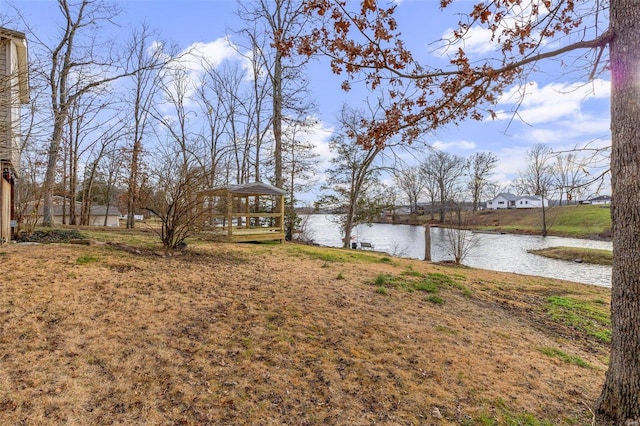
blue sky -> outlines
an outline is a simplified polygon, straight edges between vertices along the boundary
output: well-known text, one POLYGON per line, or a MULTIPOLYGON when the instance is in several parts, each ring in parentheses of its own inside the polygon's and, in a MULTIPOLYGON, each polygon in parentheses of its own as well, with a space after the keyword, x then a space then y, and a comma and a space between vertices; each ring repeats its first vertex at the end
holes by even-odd
MULTIPOLYGON (((610 143, 609 120, 609 75, 603 75, 590 82, 580 76, 588 73, 566 73, 557 63, 550 62, 540 65, 540 72, 532 74, 524 87, 514 87, 504 95, 498 107, 500 113, 497 120, 469 121, 441 129, 435 134, 425 136, 424 140, 433 146, 466 157, 478 151, 492 151, 500 160, 494 179, 506 185, 525 167, 525 153, 535 143, 546 143, 556 151, 568 150, 590 142, 592 146, 606 146, 610 143), (519 94, 524 88, 527 94, 519 107, 517 117, 512 113, 519 94)), ((241 23, 236 14, 237 4, 235 0, 123 0, 118 2, 123 9, 121 31, 114 31, 113 37, 126 37, 131 27, 145 21, 153 28, 158 29, 164 39, 174 42, 183 50, 197 43, 207 55, 220 61, 236 55, 226 44, 230 29, 239 28, 241 23)), ((453 10, 440 11, 437 7, 438 2, 427 0, 405 0, 398 3, 397 16, 399 27, 408 46, 420 61, 432 63, 443 60, 442 53, 433 42, 445 36, 457 21, 453 10)), ((345 98, 353 107, 359 107, 366 93, 356 86, 349 95, 340 90, 341 77, 333 75, 324 62, 311 62, 307 69, 318 108, 318 126, 312 138, 322 158, 321 169, 329 157, 327 142, 333 131, 338 113, 345 98)), ((39 35, 52 34, 54 22, 51 18, 59 15, 56 2, 52 0, 24 0, 14 1, 0 0, 0 10, 8 12, 10 3, 18 7, 39 35)), ((464 47, 478 58, 491 54, 491 45, 485 32, 474 31, 464 47)), ((470 7, 472 2, 463 0, 456 4, 459 9, 470 7)))

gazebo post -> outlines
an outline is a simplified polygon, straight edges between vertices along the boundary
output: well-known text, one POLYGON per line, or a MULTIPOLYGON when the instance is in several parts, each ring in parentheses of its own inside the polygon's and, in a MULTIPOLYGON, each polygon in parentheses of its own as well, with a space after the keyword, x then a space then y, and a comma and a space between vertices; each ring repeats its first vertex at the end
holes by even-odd
POLYGON ((228 227, 227 234, 230 241, 232 239, 233 229, 232 231, 233 225, 233 195, 231 191, 227 191, 227 215, 228 227))
MULTIPOLYGON (((285 196, 281 194, 280 199, 280 224, 279 228, 280 232, 284 233, 284 229, 285 221, 284 222, 285 216, 284 214, 285 210, 285 196)), ((281 239, 280 242, 284 244, 284 240, 281 239)))
POLYGON ((250 226, 249 209, 249 197, 250 196, 246 195, 243 197, 244 201, 244 208, 245 218, 244 216, 245 222, 244 227, 249 230, 250 226))
MULTIPOLYGON (((259 195, 253 195, 253 201, 252 201, 254 209, 253 213, 258 213, 259 211, 259 195)), ((258 217, 254 217, 252 218, 253 224, 251 224, 255 227, 259 227, 260 226, 260 222, 258 217)))
MULTIPOLYGON (((247 195, 247 228, 249 228, 252 226, 256 226, 255 221, 252 225, 252 219, 250 215, 251 210, 250 205, 250 197, 251 196, 247 195)), ((258 197, 259 196, 255 196, 257 200, 258 197)))

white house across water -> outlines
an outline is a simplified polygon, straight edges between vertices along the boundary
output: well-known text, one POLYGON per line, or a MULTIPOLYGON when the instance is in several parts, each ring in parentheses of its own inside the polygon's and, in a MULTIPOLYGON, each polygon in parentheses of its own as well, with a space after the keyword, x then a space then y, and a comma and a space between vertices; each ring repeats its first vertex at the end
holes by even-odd
POLYGON ((526 209, 535 208, 548 207, 548 200, 544 199, 540 196, 531 195, 519 196, 509 193, 500 193, 492 200, 487 202, 487 209, 491 209, 495 210, 500 209, 510 209, 514 208, 519 209, 526 209))

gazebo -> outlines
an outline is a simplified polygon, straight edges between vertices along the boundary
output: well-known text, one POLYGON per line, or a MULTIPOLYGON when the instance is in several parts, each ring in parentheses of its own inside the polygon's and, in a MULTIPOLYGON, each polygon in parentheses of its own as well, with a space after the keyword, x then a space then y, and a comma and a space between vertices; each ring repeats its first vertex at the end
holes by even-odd
POLYGON ((202 230, 212 232, 226 241, 233 242, 268 241, 273 240, 284 242, 285 238, 284 225, 284 199, 285 191, 269 184, 259 182, 223 186, 201 191, 199 195, 203 206, 206 212, 203 216, 202 230))

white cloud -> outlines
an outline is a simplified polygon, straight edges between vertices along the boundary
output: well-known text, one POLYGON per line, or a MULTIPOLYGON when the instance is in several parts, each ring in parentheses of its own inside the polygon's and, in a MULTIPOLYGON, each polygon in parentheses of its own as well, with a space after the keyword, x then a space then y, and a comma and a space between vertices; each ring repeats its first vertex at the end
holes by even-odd
POLYGON ((451 142, 437 141, 431 145, 433 148, 444 151, 448 151, 456 153, 462 150, 467 151, 476 150, 476 143, 474 142, 463 140, 457 141, 449 141, 451 142))
POLYGON ((610 82, 603 80, 596 80, 589 83, 556 83, 540 86, 535 82, 525 85, 511 88, 500 100, 500 106, 509 104, 510 108, 498 111, 497 120, 515 120, 508 125, 513 138, 525 143, 542 143, 550 145, 554 150, 579 147, 592 140, 607 138, 610 133, 610 118, 607 100, 609 96, 610 82))
POLYGON ((317 170, 322 172, 328 168, 331 159, 335 157, 335 154, 330 151, 329 146, 329 141, 334 133, 334 128, 325 125, 321 120, 317 120, 313 130, 307 137, 308 141, 314 145, 314 153, 318 155, 318 159, 317 170))
MULTIPOLYGON (((437 50, 436 54, 442 56, 446 55, 449 51, 457 52, 457 48, 462 48, 468 56, 474 55, 485 56, 490 52, 496 52, 500 50, 500 37, 503 30, 513 29, 530 21, 532 17, 533 5, 535 4, 539 13, 539 18, 545 15, 549 12, 542 0, 533 0, 520 3, 514 3, 509 9, 508 13, 497 22, 493 21, 494 15, 488 16, 488 23, 484 24, 476 24, 468 28, 461 39, 456 39, 454 35, 454 28, 447 29, 442 36, 442 39, 447 45, 437 50), (486 27, 490 24, 496 24, 500 27, 495 31, 495 38, 492 40, 494 33, 486 27)), ((532 38, 537 39, 536 34, 532 34, 532 38)), ((543 40, 544 44, 548 40, 543 40)))
POLYGON ((534 124, 560 121, 569 117, 575 118, 581 116, 582 106, 586 101, 594 99, 604 99, 609 98, 610 82, 602 80, 596 80, 589 83, 578 82, 574 83, 552 83, 541 87, 535 81, 523 86, 515 86, 503 94, 499 101, 499 105, 511 104, 510 110, 500 110, 497 114, 499 120, 511 119, 515 113, 517 117, 527 124, 534 124))
POLYGON ((543 143, 551 145, 559 144, 576 143, 582 145, 586 140, 606 138, 610 135, 610 122, 609 117, 577 114, 573 120, 563 120, 548 125, 547 127, 539 126, 524 129, 525 131, 520 135, 527 141, 543 143))
POLYGON ((250 68, 248 58, 239 53, 237 48, 232 42, 230 36, 225 36, 210 42, 197 42, 192 44, 179 54, 177 62, 181 67, 189 72, 194 82, 204 73, 207 68, 216 68, 226 61, 239 61, 247 72, 250 68))
POLYGON ((498 152, 497 155, 499 159, 499 164, 495 172, 498 173, 505 177, 505 180, 511 180, 517 177, 518 173, 526 168, 527 164, 526 158, 527 156, 527 152, 530 148, 530 146, 523 146, 519 147, 505 147, 498 152))
POLYGON ((167 88, 175 97, 177 90, 183 91, 185 105, 192 108, 196 106, 193 97, 201 83, 203 75, 211 68, 218 68, 223 62, 236 62, 245 70, 247 79, 253 79, 248 58, 239 53, 229 36, 225 36, 210 42, 195 42, 176 55, 174 61, 169 64, 163 77, 167 88))
POLYGON ((320 192, 319 188, 326 180, 325 171, 330 167, 330 160, 336 155, 329 150, 329 141, 334 132, 334 128, 328 126, 320 120, 316 119, 312 130, 307 133, 298 135, 299 137, 314 145, 314 153, 317 154, 317 162, 314 167, 314 176, 310 179, 314 187, 307 193, 301 194, 297 194, 297 197, 302 204, 309 204, 318 198, 320 192))
POLYGON ((195 61, 200 63, 205 62, 217 67, 222 61, 233 59, 240 59, 242 58, 231 41, 230 37, 226 36, 207 43, 197 42, 191 45, 185 52, 190 52, 190 55, 202 61, 195 61))
POLYGON ((442 42, 447 44, 435 51, 438 56, 445 56, 448 54, 457 54, 458 48, 462 48, 468 55, 482 55, 496 50, 496 44, 491 42, 492 33, 489 29, 478 27, 472 27, 467 32, 464 39, 456 43, 450 43, 449 41, 454 39, 453 34, 453 29, 448 29, 442 36, 442 42))

